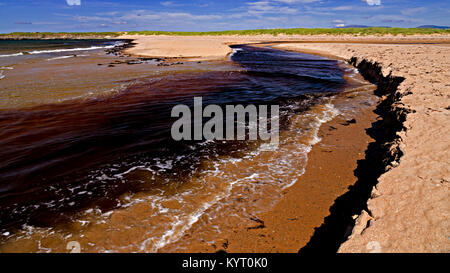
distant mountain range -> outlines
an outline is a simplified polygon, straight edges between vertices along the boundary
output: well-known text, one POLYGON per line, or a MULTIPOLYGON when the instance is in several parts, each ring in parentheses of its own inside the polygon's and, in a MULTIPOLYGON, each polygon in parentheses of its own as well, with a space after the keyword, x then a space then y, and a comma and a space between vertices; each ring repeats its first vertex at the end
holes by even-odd
POLYGON ((450 27, 448 26, 444 26, 428 25, 424 25, 416 27, 419 28, 426 28, 441 29, 450 29, 450 27))
POLYGON ((336 28, 363 28, 376 27, 387 28, 391 28, 388 26, 375 26, 359 25, 344 25, 346 26, 338 27, 336 28))
MULTIPOLYGON (((358 25, 345 25, 347 26, 337 27, 335 28, 364 28, 375 27, 388 28, 392 28, 389 26, 376 26, 358 25)), ((441 29, 450 29, 450 27, 449 26, 445 26, 427 25, 422 25, 415 28, 424 28, 441 29)))

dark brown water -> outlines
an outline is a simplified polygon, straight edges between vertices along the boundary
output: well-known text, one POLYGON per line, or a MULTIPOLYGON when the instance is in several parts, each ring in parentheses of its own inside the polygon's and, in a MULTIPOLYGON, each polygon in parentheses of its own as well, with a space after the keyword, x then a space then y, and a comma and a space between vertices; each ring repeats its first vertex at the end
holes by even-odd
MULTIPOLYGON (((276 201, 281 190, 292 185, 303 172, 311 146, 318 142, 317 133, 320 125, 346 109, 336 109, 332 103, 333 97, 344 91, 363 86, 359 81, 350 83, 343 78, 354 73, 333 60, 304 54, 286 52, 265 48, 237 46, 230 62, 195 64, 190 63, 164 70, 154 63, 132 68, 126 66, 107 75, 120 75, 120 80, 101 79, 105 86, 120 85, 119 91, 112 93, 101 92, 59 102, 18 108, 14 106, 0 111, 0 221, 4 239, 4 251, 65 251, 65 241, 69 238, 82 242, 85 251, 156 251, 178 240, 184 232, 206 215, 220 219, 226 214, 228 222, 237 224, 246 216, 268 208, 276 201), (280 148, 270 152, 259 149, 265 143, 246 141, 222 142, 215 141, 177 142, 170 137, 170 128, 174 120, 170 115, 171 108, 179 103, 192 106, 194 96, 201 96, 204 104, 280 104, 281 125, 280 148), (228 201, 232 195, 240 196, 244 194, 259 201, 252 204, 228 201), (258 179, 258 185, 246 182, 258 179), (236 219, 230 222, 229 215, 235 215, 236 219)), ((71 65, 72 69, 85 66, 94 71, 105 68, 94 63, 106 58, 101 51, 90 53, 86 60, 71 65)), ((212 241, 216 232, 220 232, 220 224, 214 224, 198 235, 212 241)), ((63 63, 39 69, 49 69, 68 65, 63 63)), ((98 82, 99 74, 86 81, 98 82)), ((36 60, 30 65, 39 67, 40 61, 36 60)), ((84 83, 80 74, 76 80, 84 83)))

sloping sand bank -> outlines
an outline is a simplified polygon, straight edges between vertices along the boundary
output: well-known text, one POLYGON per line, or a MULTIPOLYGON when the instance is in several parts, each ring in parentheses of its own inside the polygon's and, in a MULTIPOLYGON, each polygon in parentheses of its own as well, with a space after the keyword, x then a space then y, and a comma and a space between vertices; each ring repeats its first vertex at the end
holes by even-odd
POLYGON ((399 102, 405 108, 411 110, 404 123, 406 130, 399 133, 400 139, 399 147, 403 154, 399 166, 397 162, 392 163, 389 171, 381 176, 378 183, 372 192, 372 196, 368 203, 369 214, 365 210, 359 217, 350 239, 340 247, 339 252, 450 252, 449 227, 450 205, 449 201, 450 161, 449 155, 450 147, 449 109, 450 103, 450 58, 450 45, 407 45, 307 44, 281 44, 278 48, 329 54, 349 60, 353 57, 358 58, 357 65, 363 60, 373 63, 378 63, 383 68, 381 72, 385 77, 389 75, 406 78, 397 89, 398 96, 403 96, 399 102))
POLYGON ((397 133, 396 148, 402 155, 399 162, 395 161, 390 163, 374 188, 367 205, 367 210, 356 216, 356 224, 348 241, 341 245, 339 252, 450 252, 449 228, 450 204, 449 200, 450 162, 450 128, 448 123, 450 115, 450 37, 446 36, 373 37, 331 36, 258 36, 172 37, 150 36, 144 37, 124 36, 135 40, 138 44, 135 48, 129 49, 127 53, 144 56, 157 57, 183 57, 193 59, 216 59, 225 58, 230 52, 227 44, 274 42, 278 43, 277 48, 333 56, 347 60, 354 58, 355 66, 365 62, 383 68, 380 72, 384 77, 392 76, 405 78, 393 95, 397 98, 396 104, 407 110, 406 120, 402 123, 405 129, 397 133))

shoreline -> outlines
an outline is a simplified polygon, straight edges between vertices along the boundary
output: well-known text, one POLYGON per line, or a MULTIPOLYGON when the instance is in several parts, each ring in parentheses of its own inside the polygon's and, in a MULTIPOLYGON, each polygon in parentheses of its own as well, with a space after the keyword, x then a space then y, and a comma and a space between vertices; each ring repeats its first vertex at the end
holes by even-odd
MULTIPOLYGON (((276 44, 274 48, 324 56, 349 62, 359 69, 370 82, 379 84, 378 94, 382 99, 376 110, 382 121, 371 130, 380 139, 375 141, 375 150, 377 163, 383 165, 377 167, 376 174, 369 177, 370 182, 357 180, 364 190, 360 192, 360 187, 337 195, 329 207, 331 211, 322 216, 322 222, 316 222, 315 232, 310 239, 302 239, 302 243, 308 243, 305 249, 300 242, 296 247, 301 247, 302 252, 320 250, 319 246, 333 252, 372 252, 369 244, 375 242, 379 247, 374 251, 393 252, 444 252, 450 250, 450 244, 445 235, 448 231, 448 206, 446 206, 448 183, 448 170, 445 166, 445 151, 449 149, 445 143, 449 143, 445 127, 445 111, 436 109, 436 103, 448 110, 448 106, 433 99, 434 104, 424 109, 419 100, 445 95, 437 89, 422 85, 422 89, 435 94, 421 93, 419 98, 406 97, 410 105, 405 106, 402 96, 414 94, 415 85, 421 82, 421 69, 426 71, 426 75, 437 70, 441 75, 441 81, 431 78, 427 81, 433 86, 433 80, 446 90, 444 73, 450 66, 445 60, 446 53, 450 50, 450 40, 449 36, 395 37, 344 37, 316 36, 300 37, 270 37, 261 35, 256 37, 207 37, 214 40, 213 45, 217 45, 220 39, 220 45, 248 44, 252 45, 276 44), (421 120, 427 116, 416 117, 412 123, 419 123, 419 128, 425 127, 434 132, 443 140, 439 146, 432 138, 428 140, 414 141, 411 152, 416 156, 410 157, 405 149, 405 139, 411 128, 406 117, 412 114, 417 115, 417 108, 430 112, 444 114, 427 126, 421 120), (423 154, 428 157, 439 154, 440 164, 416 164, 423 154), (405 78, 405 82, 397 89, 384 93, 383 88, 390 88, 390 78, 405 78), (344 202, 343 209, 347 219, 341 219, 342 209, 336 210, 336 203, 340 203, 342 199, 355 194, 348 203, 344 202), (441 69, 429 62, 426 50, 434 50, 433 55, 435 64, 442 64, 448 68, 441 69), (412 60, 417 54, 421 65, 419 69, 411 66, 412 60), (418 165, 426 165, 428 175, 419 175, 418 165), (406 160, 415 163, 404 168, 398 158, 403 155, 401 162, 406 160), (334 230, 336 221, 342 230, 337 235, 334 230), (395 120, 400 123, 400 128, 390 128, 395 120), (415 80, 413 84, 407 82, 409 72, 415 80), (358 203, 356 211, 346 207, 354 205, 355 199, 358 203), (405 226, 402 222, 414 222, 414 225, 405 226), (423 143, 429 143, 433 146, 424 147, 423 143), (427 180, 433 183, 422 183, 427 180), (408 128, 398 132, 403 127, 408 128), (390 213, 392 207, 396 208, 390 213)), ((186 54, 185 48, 172 48, 180 58, 194 62, 198 56, 186 54)), ((366 145, 364 151, 369 154, 366 160, 372 163, 373 157, 370 145, 366 145)), ((222 52, 209 60, 219 60, 227 57, 231 52, 222 52)), ((257 236, 245 241, 248 246, 261 241, 257 236)), ((233 249, 227 238, 228 251, 242 252, 247 250, 240 248, 233 249)), ((244 235, 235 237, 241 244, 249 232, 235 232, 244 235)), ((133 39, 136 44, 141 43, 136 37, 125 36, 120 38, 133 39)), ((269 251, 269 249, 259 246, 252 251, 269 251)), ((168 40, 184 40, 194 38, 184 36, 168 40)), ((413 133, 419 140, 422 136, 419 129, 413 133)), ((295 251, 292 245, 279 251, 295 251)), ((198 43, 204 41, 205 37, 196 37, 198 43)), ((304 236, 306 232, 298 232, 304 234, 291 236, 293 238, 304 236)), ((203 247, 194 249, 200 251, 208 251, 203 247)), ((296 202, 285 208, 296 207, 296 202)), ((134 55, 132 47, 127 53, 134 55)), ((290 225, 278 223, 278 227, 290 225)), ((278 241, 283 242, 284 238, 280 237, 278 241)), ((268 226, 268 219, 263 226, 268 226)), ((144 56, 153 57, 151 53, 144 56)), ((190 49, 196 45, 194 41, 190 49)), ((312 164, 310 160, 307 169, 312 164)), ((274 226, 278 220, 273 220, 274 226)))
MULTIPOLYGON (((332 104, 343 106, 349 104, 348 100, 352 100, 351 105, 359 110, 346 118, 340 114, 331 120, 322 124, 319 130, 318 137, 322 140, 313 146, 308 154, 308 161, 304 172, 296 183, 283 191, 283 196, 274 207, 263 213, 254 216, 246 227, 235 227, 221 233, 214 243, 204 242, 193 244, 185 248, 182 252, 206 253, 219 252, 242 253, 292 253, 297 252, 309 243, 315 231, 329 214, 329 209, 337 198, 343 195, 358 181, 358 177, 353 172, 358 166, 358 161, 364 160, 364 154, 369 144, 374 141, 366 132, 378 118, 378 114, 374 113, 377 103, 357 107, 359 103, 364 104, 369 103, 363 99, 371 98, 379 100, 373 93, 377 86, 373 85, 365 87, 356 92, 352 91, 345 91, 337 95, 332 104)), ((177 241, 159 250, 163 253, 176 249, 177 241)), ((195 231, 184 234, 187 239, 195 236, 195 231)), ((197 223, 192 227, 193 231, 201 223, 197 223)), ((338 60, 342 58, 332 58, 338 60)))
MULTIPOLYGON (((377 148, 368 147, 369 159, 374 156, 369 154, 375 152, 378 166, 373 171, 369 166, 367 170, 376 173, 369 177, 370 182, 361 181, 363 192, 349 190, 349 195, 357 194, 353 200, 358 202, 356 212, 346 208, 354 203, 344 203, 344 209, 347 213, 351 212, 350 219, 340 219, 339 210, 334 212, 335 206, 331 206, 331 218, 336 218, 344 230, 337 235, 332 230, 325 228, 325 232, 310 239, 319 241, 329 239, 326 243, 329 251, 350 252, 450 252, 450 243, 448 239, 450 211, 448 207, 449 167, 446 151, 450 150, 450 132, 447 125, 449 105, 448 101, 449 97, 444 90, 450 91, 448 83, 450 64, 446 56, 450 55, 450 36, 395 37, 391 35, 380 37, 321 37, 321 40, 336 40, 332 43, 319 43, 317 37, 289 37, 289 43, 279 43, 275 40, 286 42, 286 37, 268 37, 262 35, 258 37, 220 37, 223 43, 232 44, 278 43, 275 48, 322 55, 348 61, 364 73, 368 80, 379 84, 379 94, 383 100, 376 111, 382 111, 382 121, 377 123, 372 133, 380 138, 375 142, 377 148), (394 78, 405 79, 402 83, 397 82, 398 90, 391 90, 394 78), (373 44, 373 39, 384 42, 380 44, 373 44), (423 134, 424 130, 431 134, 423 134), (353 42, 359 39, 359 43, 353 42)), ((309 251, 317 251, 321 248, 310 247, 318 244, 311 241, 308 247, 309 251)), ((334 200, 339 203, 346 195, 334 200)), ((181 36, 180 40, 190 38, 181 36)))
MULTIPOLYGON (((444 90, 450 91, 447 82, 450 65, 446 58, 450 53, 450 39, 447 35, 438 38, 427 36, 408 40, 407 44, 401 43, 394 37, 381 37, 383 44, 372 44, 371 37, 354 37, 350 39, 360 39, 360 43, 351 43, 341 37, 332 43, 318 43, 314 37, 304 37, 298 42, 280 43, 274 48, 323 55, 349 61, 362 72, 369 81, 379 84, 379 91, 391 87, 393 78, 406 79, 401 83, 397 82, 398 88, 385 93, 379 92, 382 100, 379 107, 383 108, 382 120, 372 132, 380 138, 375 142, 382 154, 377 156, 383 166, 377 166, 377 175, 370 178, 372 182, 361 182, 368 192, 356 197, 363 200, 360 210, 354 211, 342 234, 336 239, 333 234, 321 234, 322 238, 312 237, 319 241, 331 235, 332 239, 326 243, 342 252, 449 252, 450 243, 446 235, 449 231, 448 187, 449 177, 448 161, 445 152, 449 150, 449 130, 446 125, 448 106, 448 97, 444 90), (397 128, 392 128, 392 122, 399 124, 401 128, 407 128, 397 132, 397 128), (370 244, 376 244, 378 248, 372 249, 370 244), (423 130, 434 133, 424 135, 423 130), (433 39, 435 43, 429 44, 429 39, 433 39), (314 43, 306 42, 313 39, 314 43)), ((225 40, 228 45, 250 43, 274 43, 273 38, 269 40, 265 37, 253 37, 249 39, 232 37, 234 39, 225 40)), ((331 217, 335 217, 337 213, 331 205, 331 217)), ((309 246, 309 251, 320 250, 309 246)), ((339 202, 339 198, 333 201, 339 202)))
MULTIPOLYGON (((293 171, 290 172, 294 175, 293 176, 297 176, 296 174, 297 172, 299 177, 303 172, 304 171, 300 172, 300 168, 289 168, 293 171)), ((119 212, 112 215, 115 217, 111 217, 113 222, 117 221, 117 219, 120 219, 121 215, 124 215, 119 212)), ((44 245, 47 247, 49 243, 51 245, 52 243, 56 245, 57 244, 55 241, 51 240, 47 241, 45 241, 44 245)), ((349 76, 351 74, 353 79, 354 74, 352 70, 348 70, 348 67, 346 67, 347 68, 346 70, 349 76)), ((288 178, 292 177, 290 176, 284 181, 289 183, 292 180, 288 178)), ((16 245, 11 245, 11 247, 19 247, 20 250, 20 243, 16 245)), ((326 211, 328 204, 322 207, 326 211)), ((293 234, 297 234, 297 230, 295 230, 294 229, 293 234)), ((302 165, 298 165, 302 168, 304 167, 304 164, 300 164, 302 165)), ((12 248, 10 248, 6 247, 5 250, 10 249, 8 250, 12 250, 12 248)), ((345 93, 345 97, 346 96, 349 94, 345 93)), ((315 137, 316 134, 317 133, 313 133, 315 137)), ((334 198, 334 197, 330 199, 331 200, 335 199, 334 198)), ((297 247, 294 245, 292 245, 292 247, 297 247)), ((315 129, 313 132, 317 132, 315 129)), ((253 224, 253 222, 250 222, 250 224, 253 224)), ((297 249, 295 249, 291 251, 295 251, 297 249)), ((351 123, 347 124, 350 125, 351 125, 351 123)), ((140 212, 139 214, 136 215, 140 215, 140 212)), ((312 138, 315 139, 315 138, 316 137, 312 138)), ((291 185, 290 183, 289 187, 291 185)), ((85 243, 84 241, 83 245, 85 243)), ((321 111, 323 110, 318 110, 321 111)), ((291 221, 293 220, 288 220, 291 221)), ((325 108, 327 108, 326 106, 325 108)), ((295 129, 294 131, 296 131, 295 129)), ((283 156, 282 154, 281 156, 283 156)), ((262 207, 264 207, 263 205, 262 207)), ((226 213, 225 215, 227 215, 226 213)), ((319 218, 321 218, 320 216, 319 218)), ((138 221, 137 223, 139 223, 138 221)), ((294 133, 295 135, 295 132, 294 133)), ((350 170, 351 172, 351 169, 350 170)), ((251 204, 250 205, 251 207, 251 204)))
MULTIPOLYGON (((273 208, 266 212, 255 216, 249 226, 230 230, 225 234, 220 234, 216 241, 212 244, 205 242, 190 246, 186 252, 212 252, 223 251, 233 253, 291 253, 296 252, 308 243, 313 235, 315 228, 321 225, 325 217, 329 214, 328 209, 333 204, 334 200, 346 192, 348 187, 354 184, 357 179, 352 172, 357 166, 357 160, 364 159, 364 152, 371 139, 364 131, 377 119, 372 107, 367 106, 351 117, 338 116, 322 125, 318 135, 322 140, 313 146, 308 155, 308 163, 303 174, 295 184, 283 191, 283 196, 273 208)), ((342 103, 346 99, 355 99, 351 93, 343 94, 332 103, 342 103)), ((191 237, 196 234, 187 232, 185 236, 191 237)), ((160 252, 166 252, 163 248, 160 252)))

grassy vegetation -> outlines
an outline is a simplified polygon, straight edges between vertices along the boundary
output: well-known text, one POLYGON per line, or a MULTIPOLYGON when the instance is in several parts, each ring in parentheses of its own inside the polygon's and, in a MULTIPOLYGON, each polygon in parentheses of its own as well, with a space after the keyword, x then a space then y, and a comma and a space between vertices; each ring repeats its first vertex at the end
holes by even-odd
POLYGON ((306 28, 278 29, 267 29, 245 30, 216 31, 206 32, 175 32, 153 31, 132 31, 127 34, 153 35, 182 35, 186 36, 191 35, 257 35, 264 34, 277 35, 281 34, 292 35, 318 35, 322 34, 339 35, 349 34, 358 35, 386 35, 384 34, 401 35, 426 34, 450 34, 450 30, 435 29, 405 28, 382 28, 374 27, 372 28, 316 28, 312 29, 306 28))
POLYGON ((315 29, 305 28, 279 29, 266 29, 244 30, 217 31, 203 32, 179 32, 157 31, 141 31, 119 32, 74 32, 70 33, 66 32, 55 33, 45 32, 40 33, 17 32, 6 34, 0 34, 0 38, 9 38, 13 37, 22 38, 57 38, 66 37, 70 38, 93 37, 101 37, 110 36, 115 37, 125 33, 133 35, 175 35, 188 36, 193 35, 197 36, 206 35, 258 35, 262 34, 277 35, 281 34, 290 35, 318 35, 322 34, 339 35, 349 34, 354 35, 387 35, 385 34, 400 35, 427 34, 450 34, 450 29, 414 28, 385 28, 374 27, 370 28, 313 28, 315 29))

